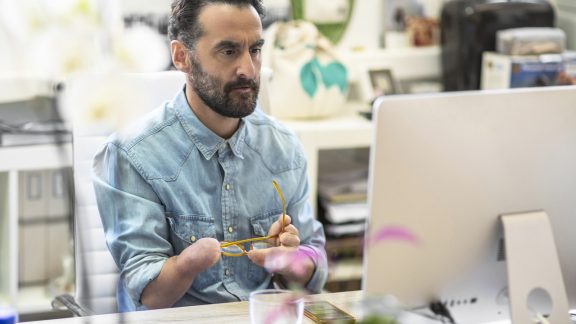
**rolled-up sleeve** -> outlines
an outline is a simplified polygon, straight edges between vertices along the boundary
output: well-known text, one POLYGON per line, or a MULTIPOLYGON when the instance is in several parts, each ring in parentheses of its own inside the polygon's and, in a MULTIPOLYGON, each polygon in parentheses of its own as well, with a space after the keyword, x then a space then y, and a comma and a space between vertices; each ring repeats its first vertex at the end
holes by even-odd
POLYGON ((158 276, 166 260, 173 255, 173 249, 168 240, 169 230, 165 215, 165 209, 154 191, 150 182, 146 181, 138 167, 139 163, 131 158, 128 151, 114 143, 109 143, 96 154, 93 164, 93 182, 97 198, 97 202, 104 229, 108 247, 121 273, 121 279, 128 294, 137 308, 142 308, 140 297, 145 287, 158 276))

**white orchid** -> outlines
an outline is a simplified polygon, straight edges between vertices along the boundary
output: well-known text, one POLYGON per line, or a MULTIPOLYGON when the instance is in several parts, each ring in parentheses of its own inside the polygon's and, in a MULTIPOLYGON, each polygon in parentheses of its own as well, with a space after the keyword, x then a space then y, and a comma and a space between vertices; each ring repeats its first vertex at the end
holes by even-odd
POLYGON ((67 108, 62 112, 75 124, 99 128, 106 132, 116 130, 125 124, 128 118, 138 104, 137 100, 143 94, 130 93, 126 87, 112 82, 114 72, 151 72, 164 70, 170 65, 170 56, 167 40, 155 30, 146 26, 136 26, 128 29, 124 28, 122 14, 118 0, 0 0, 0 77, 9 78, 25 76, 56 81, 65 80, 67 108), (92 82, 80 82, 87 78, 92 82))
POLYGON ((11 65, 9 71, 0 71, 0 75, 14 73, 55 78, 64 78, 79 72, 101 71, 107 69, 135 72, 145 71, 147 72, 165 69, 169 65, 170 59, 166 43, 158 33, 150 28, 140 27, 129 30, 122 30, 122 17, 116 0, 0 0, 0 47, 3 53, 0 57, 0 65, 11 65))

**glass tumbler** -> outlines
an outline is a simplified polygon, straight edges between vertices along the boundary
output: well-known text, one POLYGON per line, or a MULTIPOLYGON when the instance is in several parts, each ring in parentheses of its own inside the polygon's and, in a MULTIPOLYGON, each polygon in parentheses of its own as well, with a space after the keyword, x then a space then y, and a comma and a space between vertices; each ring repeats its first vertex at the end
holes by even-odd
POLYGON ((303 320, 304 306, 304 298, 295 292, 287 290, 268 289, 264 290, 258 290, 251 293, 249 298, 250 318, 251 324, 301 324, 303 320))

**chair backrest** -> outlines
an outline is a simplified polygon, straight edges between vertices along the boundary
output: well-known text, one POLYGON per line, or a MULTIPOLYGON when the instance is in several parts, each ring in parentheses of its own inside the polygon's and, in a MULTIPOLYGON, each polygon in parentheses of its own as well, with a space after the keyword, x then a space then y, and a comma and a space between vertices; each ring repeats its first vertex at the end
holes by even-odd
POLYGON ((93 157, 111 132, 115 131, 116 127, 158 107, 163 101, 170 100, 184 85, 185 77, 183 73, 175 71, 152 73, 101 75, 82 76, 68 82, 62 94, 64 113, 72 121, 73 137, 73 156, 75 200, 75 222, 74 227, 76 278, 76 301, 95 314, 117 313, 116 292, 119 272, 106 244, 102 223, 99 214, 91 178, 93 157))

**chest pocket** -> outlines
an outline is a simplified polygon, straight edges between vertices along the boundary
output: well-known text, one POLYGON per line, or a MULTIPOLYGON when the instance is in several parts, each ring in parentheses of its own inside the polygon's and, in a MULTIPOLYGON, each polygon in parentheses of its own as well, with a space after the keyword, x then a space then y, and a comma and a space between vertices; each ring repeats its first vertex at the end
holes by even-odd
MULTIPOLYGON (((274 210, 258 216, 252 217, 250 221, 251 226, 254 237, 260 237, 268 235, 268 232, 271 226, 278 218, 282 212, 279 208, 279 210, 274 210)), ((251 262, 250 261, 248 276, 251 281, 259 283, 269 276, 269 273, 263 268, 251 262)))
POLYGON ((170 240, 173 246, 175 254, 180 254, 184 249, 202 238, 210 237, 211 238, 216 238, 216 233, 213 219, 205 216, 177 216, 173 217, 167 217, 170 225, 170 240))
POLYGON ((255 236, 264 236, 268 235, 268 232, 272 224, 277 221, 282 213, 281 209, 273 210, 261 215, 251 218, 250 220, 252 231, 255 236))

